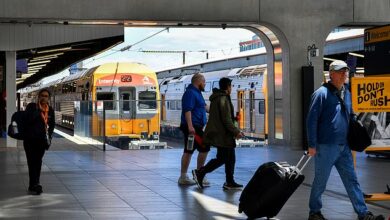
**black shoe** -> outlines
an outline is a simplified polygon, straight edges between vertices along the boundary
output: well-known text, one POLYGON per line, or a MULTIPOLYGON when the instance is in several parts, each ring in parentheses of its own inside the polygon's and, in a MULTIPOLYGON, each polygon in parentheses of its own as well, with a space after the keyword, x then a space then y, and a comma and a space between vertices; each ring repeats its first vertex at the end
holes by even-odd
POLYGON ((40 194, 44 191, 43 190, 42 186, 38 184, 39 185, 34 186, 36 187, 36 191, 39 195, 40 194))
POLYGON ((204 188, 203 184, 203 180, 205 176, 205 174, 204 174, 197 169, 193 169, 195 170, 192 170, 193 177, 195 181, 199 188, 202 188, 200 189, 204 188))
POLYGON ((313 213, 309 214, 309 216, 308 220, 327 220, 322 214, 321 212, 315 212, 317 213, 313 213))
POLYGON ((364 217, 357 218, 359 219, 357 220, 385 220, 384 216, 382 215, 373 215, 373 213, 369 212, 368 211, 364 217))
POLYGON ((36 185, 34 186, 29 186, 28 190, 29 194, 34 195, 40 195, 43 191, 43 190, 41 185, 36 185))
POLYGON ((235 182, 229 183, 227 183, 225 182, 223 186, 223 189, 227 190, 231 190, 240 189, 244 186, 235 182))

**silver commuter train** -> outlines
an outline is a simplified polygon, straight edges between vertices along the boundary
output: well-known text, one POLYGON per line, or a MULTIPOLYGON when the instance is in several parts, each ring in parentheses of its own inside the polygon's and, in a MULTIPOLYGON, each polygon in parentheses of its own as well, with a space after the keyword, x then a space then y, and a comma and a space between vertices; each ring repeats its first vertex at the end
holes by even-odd
MULTIPOLYGON (((247 137, 251 137, 261 139, 267 138, 268 129, 267 131, 268 123, 266 117, 267 108, 266 103, 266 81, 267 69, 266 65, 258 65, 242 68, 238 68, 208 72, 203 72, 206 82, 205 90, 203 94, 207 104, 209 104, 209 98, 212 93, 212 88, 218 88, 219 78, 226 77, 232 79, 232 91, 231 96, 235 112, 239 115, 239 127, 245 133, 247 137)), ((192 75, 187 75, 160 79, 160 90, 162 105, 161 113, 162 129, 169 127, 177 127, 180 125, 181 105, 181 98, 186 88, 191 82, 192 75)))

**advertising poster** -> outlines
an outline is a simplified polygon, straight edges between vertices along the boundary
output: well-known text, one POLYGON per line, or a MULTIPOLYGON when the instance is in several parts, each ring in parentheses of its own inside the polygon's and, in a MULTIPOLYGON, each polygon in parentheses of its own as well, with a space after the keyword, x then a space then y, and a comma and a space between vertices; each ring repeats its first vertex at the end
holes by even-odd
POLYGON ((366 128, 372 139, 372 144, 366 151, 367 153, 378 154, 378 155, 383 154, 390 155, 390 77, 367 77, 361 78, 353 76, 351 85, 352 99, 352 106, 354 111, 358 116, 358 118, 366 128))

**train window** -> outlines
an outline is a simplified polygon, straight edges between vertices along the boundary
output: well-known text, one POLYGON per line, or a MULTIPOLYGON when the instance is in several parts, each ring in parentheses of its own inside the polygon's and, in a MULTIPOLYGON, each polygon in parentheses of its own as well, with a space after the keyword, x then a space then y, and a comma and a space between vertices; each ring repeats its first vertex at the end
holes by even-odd
POLYGON ((61 103, 57 102, 55 104, 55 111, 61 111, 60 104, 61 103))
POLYGON ((207 82, 205 86, 205 92, 210 92, 211 90, 211 83, 209 82, 207 82))
POLYGON ((122 96, 122 103, 123 101, 122 105, 123 105, 122 107, 123 111, 129 111, 130 109, 130 94, 128 93, 123 93, 122 96))
POLYGON ((259 114, 265 114, 265 101, 266 100, 263 99, 259 100, 259 114))
POLYGON ((156 97, 156 92, 154 91, 141 91, 143 92, 139 92, 139 105, 138 103, 139 109, 155 109, 157 108, 156 97))
POLYGON ((180 100, 181 101, 176 101, 176 110, 182 110, 182 101, 180 100))
POLYGON ((214 81, 212 85, 212 88, 216 88, 219 89, 219 82, 218 81, 214 81))
POLYGON ((104 106, 106 110, 113 110, 115 109, 114 100, 113 102, 114 98, 114 93, 97 93, 96 95, 96 99, 99 100, 105 101, 104 102, 104 106))

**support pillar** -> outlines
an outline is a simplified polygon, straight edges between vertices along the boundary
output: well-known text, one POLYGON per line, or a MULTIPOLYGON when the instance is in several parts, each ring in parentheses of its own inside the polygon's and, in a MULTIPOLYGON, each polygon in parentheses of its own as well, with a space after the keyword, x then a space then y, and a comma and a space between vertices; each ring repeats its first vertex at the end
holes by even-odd
MULTIPOLYGON (((6 82, 6 91, 7 97, 6 106, 6 117, 7 115, 6 122, 6 126, 10 125, 12 115, 16 110, 16 52, 14 51, 8 51, 5 53, 6 57, 6 64, 5 68, 6 82)), ((14 138, 7 137, 7 142, 6 146, 9 147, 17 147, 17 140, 13 139, 14 138)))

